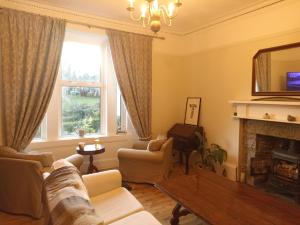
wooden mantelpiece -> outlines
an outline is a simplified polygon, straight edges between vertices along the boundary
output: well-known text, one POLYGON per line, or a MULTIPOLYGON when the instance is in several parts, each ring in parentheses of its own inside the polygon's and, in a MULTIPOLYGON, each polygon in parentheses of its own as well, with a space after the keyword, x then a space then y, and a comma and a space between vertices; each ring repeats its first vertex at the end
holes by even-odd
POLYGON ((259 120, 274 122, 300 124, 300 102, 294 101, 248 101, 232 100, 228 102, 233 105, 233 112, 232 114, 234 118, 246 119, 259 120), (289 115, 296 117, 296 121, 287 121, 288 114, 289 115), (267 119, 263 116, 267 113, 271 117, 267 119))

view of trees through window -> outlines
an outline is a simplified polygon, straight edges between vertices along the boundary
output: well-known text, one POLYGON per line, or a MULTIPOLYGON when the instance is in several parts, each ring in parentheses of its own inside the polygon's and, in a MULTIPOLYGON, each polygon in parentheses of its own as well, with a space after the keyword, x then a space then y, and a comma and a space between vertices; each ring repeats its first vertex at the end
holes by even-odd
POLYGON ((61 105, 61 136, 76 136, 79 129, 83 129, 86 134, 95 134, 100 133, 100 101, 101 97, 100 88, 100 74, 101 50, 99 45, 86 44, 84 43, 68 41, 64 43, 61 62, 62 77, 61 98, 62 98, 61 105))

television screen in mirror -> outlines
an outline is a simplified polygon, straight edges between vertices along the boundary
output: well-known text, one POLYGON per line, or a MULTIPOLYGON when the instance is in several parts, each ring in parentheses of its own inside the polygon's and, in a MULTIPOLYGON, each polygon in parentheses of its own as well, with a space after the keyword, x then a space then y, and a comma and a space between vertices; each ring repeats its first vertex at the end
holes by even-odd
POLYGON ((253 58, 253 67, 252 90, 252 95, 257 96, 300 96, 300 43, 294 43, 292 44, 259 50, 253 58))

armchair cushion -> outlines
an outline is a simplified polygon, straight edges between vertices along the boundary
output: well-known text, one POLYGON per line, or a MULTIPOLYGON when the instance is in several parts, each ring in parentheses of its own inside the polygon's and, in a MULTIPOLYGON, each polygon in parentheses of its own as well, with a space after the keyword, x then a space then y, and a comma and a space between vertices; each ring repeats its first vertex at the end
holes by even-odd
POLYGON ((54 160, 52 153, 48 152, 43 153, 33 152, 26 153, 18 152, 14 149, 7 146, 1 146, 0 149, 0 157, 12 158, 19 159, 30 160, 39 161, 42 165, 44 167, 50 167, 52 164, 54 160))
POLYGON ((166 139, 155 139, 157 140, 153 140, 149 141, 147 148, 147 150, 152 151, 160 151, 161 148, 164 143, 165 143, 166 139))

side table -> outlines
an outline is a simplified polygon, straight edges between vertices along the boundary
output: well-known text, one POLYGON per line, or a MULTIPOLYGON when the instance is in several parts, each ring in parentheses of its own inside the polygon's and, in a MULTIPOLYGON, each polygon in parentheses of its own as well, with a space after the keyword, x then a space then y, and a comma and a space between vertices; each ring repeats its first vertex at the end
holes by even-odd
POLYGON ((85 155, 89 155, 89 165, 87 173, 89 174, 95 172, 99 172, 98 168, 93 164, 93 156, 97 154, 100 154, 105 152, 105 148, 104 145, 98 144, 98 146, 97 150, 95 144, 91 144, 89 145, 85 145, 83 150, 79 148, 79 146, 76 147, 76 151, 78 154, 85 155))

